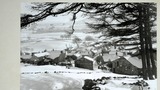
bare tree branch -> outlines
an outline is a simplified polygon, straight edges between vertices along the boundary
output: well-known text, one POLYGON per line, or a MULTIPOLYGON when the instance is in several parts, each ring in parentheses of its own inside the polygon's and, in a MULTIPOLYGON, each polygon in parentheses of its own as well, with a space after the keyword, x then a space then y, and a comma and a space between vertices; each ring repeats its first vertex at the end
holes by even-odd
POLYGON ((82 4, 80 3, 73 3, 70 7, 62 9, 56 12, 52 12, 52 10, 54 7, 53 6, 49 7, 43 11, 36 15, 26 15, 21 17, 21 26, 22 28, 26 26, 31 23, 44 19, 49 16, 51 15, 55 15, 53 16, 57 15, 62 14, 71 10, 71 11, 76 8, 80 6, 82 4))

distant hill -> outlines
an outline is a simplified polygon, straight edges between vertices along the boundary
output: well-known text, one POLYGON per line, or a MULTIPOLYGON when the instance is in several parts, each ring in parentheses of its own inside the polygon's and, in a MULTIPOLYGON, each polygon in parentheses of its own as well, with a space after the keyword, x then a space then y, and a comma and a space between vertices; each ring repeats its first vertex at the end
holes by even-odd
MULTIPOLYGON (((37 34, 43 33, 58 32, 71 31, 72 30, 72 26, 73 22, 71 21, 70 21, 66 23, 61 22, 63 23, 59 22, 52 22, 54 23, 49 22, 47 23, 37 22, 36 25, 31 25, 31 26, 26 28, 26 29, 34 31, 32 32, 35 33, 39 33, 37 34)), ((74 26, 75 32, 90 32, 91 30, 85 23, 86 19, 82 20, 76 21, 74 26)))

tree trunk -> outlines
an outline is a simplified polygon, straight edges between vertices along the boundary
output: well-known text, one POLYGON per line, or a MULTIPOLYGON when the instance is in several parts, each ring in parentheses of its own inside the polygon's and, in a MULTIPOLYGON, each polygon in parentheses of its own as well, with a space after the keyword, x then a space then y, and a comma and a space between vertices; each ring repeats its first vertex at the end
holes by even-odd
POLYGON ((153 55, 152 41, 151 38, 151 28, 149 20, 150 18, 149 19, 150 12, 148 7, 146 11, 148 14, 146 18, 148 22, 147 24, 148 28, 147 30, 149 43, 148 42, 150 54, 151 63, 153 75, 155 75, 155 78, 157 78, 157 68, 155 64, 155 61, 153 55))
POLYGON ((145 37, 144 35, 145 39, 145 53, 147 64, 147 71, 149 79, 153 79, 153 77, 151 65, 151 60, 149 48, 149 40, 148 40, 150 36, 148 34, 149 29, 148 22, 149 24, 149 19, 147 18, 148 14, 148 13, 146 9, 145 7, 143 13, 144 11, 144 21, 143 19, 144 23, 143 21, 144 25, 144 31, 145 37))
POLYGON ((143 36, 144 38, 143 32, 143 28, 142 19, 143 21, 142 16, 143 18, 142 13, 142 9, 144 9, 140 6, 142 5, 139 5, 139 29, 140 43, 141 48, 140 51, 142 59, 142 67, 143 75, 143 79, 147 80, 146 67, 145 53, 143 52, 145 52, 144 45, 144 40, 143 36))

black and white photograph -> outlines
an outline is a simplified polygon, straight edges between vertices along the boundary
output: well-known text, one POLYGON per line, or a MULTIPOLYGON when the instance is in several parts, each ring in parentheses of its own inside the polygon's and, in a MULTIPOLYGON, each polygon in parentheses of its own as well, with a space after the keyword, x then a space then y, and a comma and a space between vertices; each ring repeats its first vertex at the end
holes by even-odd
POLYGON ((115 2, 21 2, 20 23, 20 90, 157 90, 157 3, 151 2, 122 2, 117 3, 115 2))

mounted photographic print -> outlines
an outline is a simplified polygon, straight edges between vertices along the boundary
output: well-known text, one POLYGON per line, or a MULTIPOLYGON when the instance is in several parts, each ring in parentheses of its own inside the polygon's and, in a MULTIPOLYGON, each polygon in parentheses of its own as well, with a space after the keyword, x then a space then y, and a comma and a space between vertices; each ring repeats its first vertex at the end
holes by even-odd
POLYGON ((80 3, 74 2, 26 2, 21 4, 21 36, 20 63, 21 67, 20 86, 20 90, 157 90, 157 39, 157 27, 156 23, 157 19, 157 8, 156 3, 112 3, 102 2, 96 3, 86 2, 80 3))

